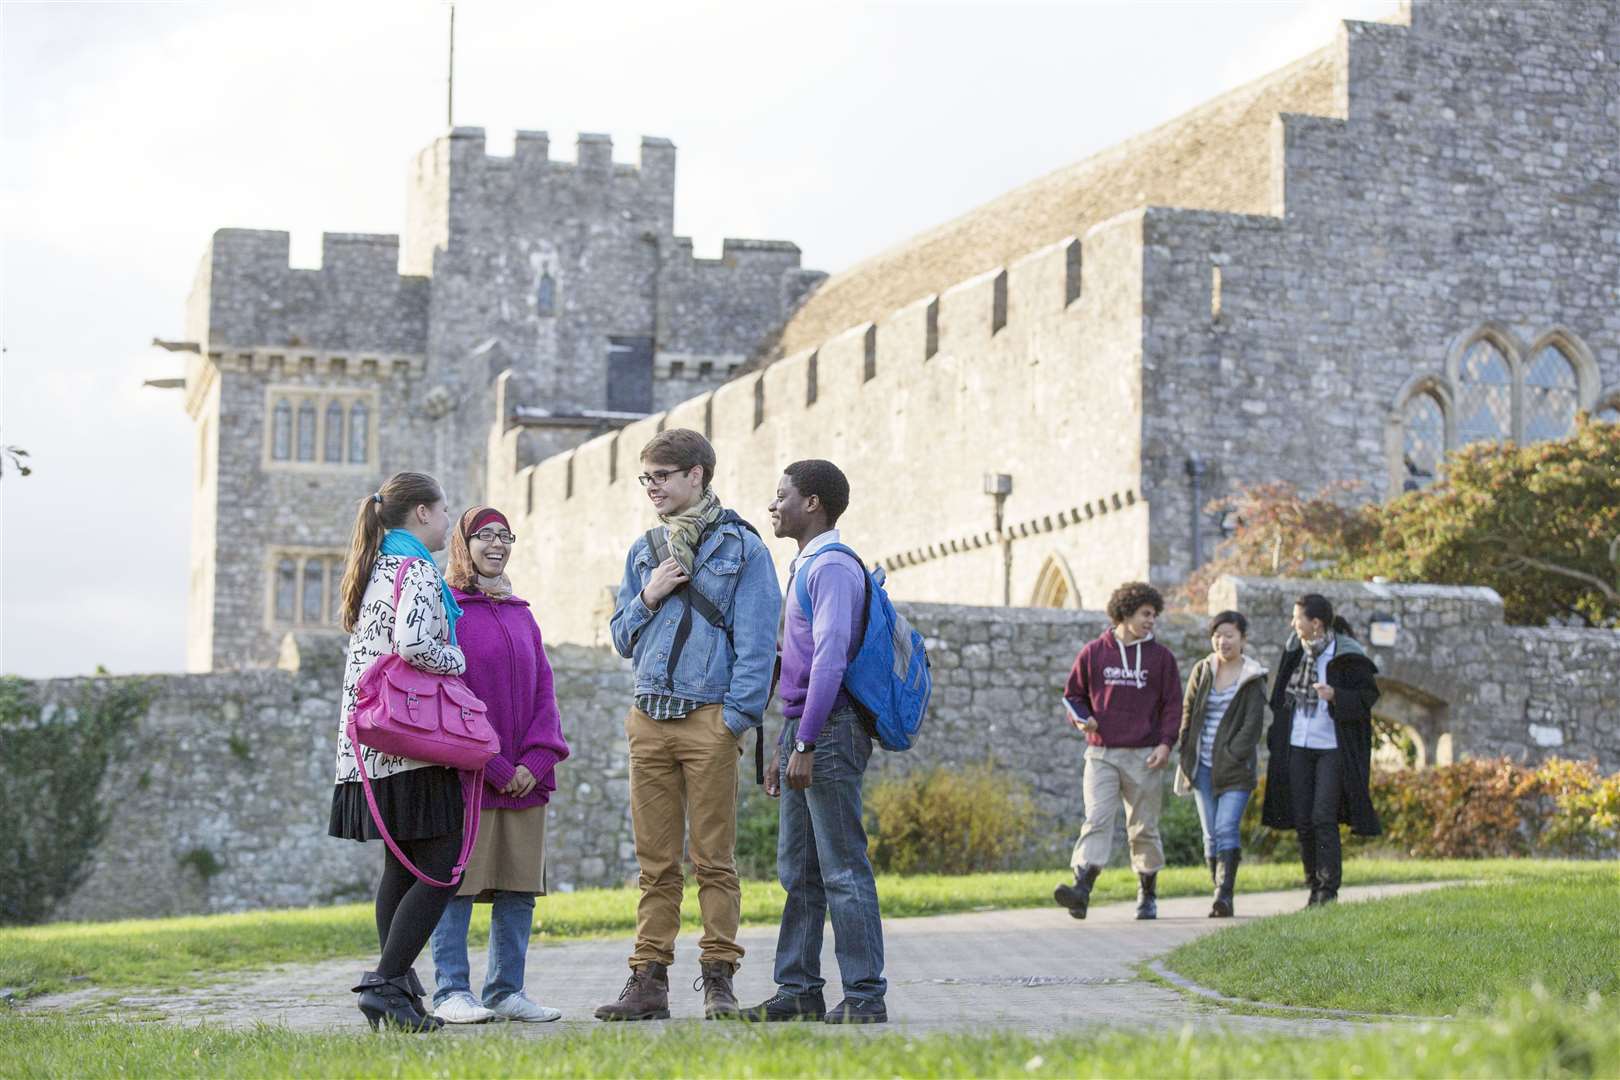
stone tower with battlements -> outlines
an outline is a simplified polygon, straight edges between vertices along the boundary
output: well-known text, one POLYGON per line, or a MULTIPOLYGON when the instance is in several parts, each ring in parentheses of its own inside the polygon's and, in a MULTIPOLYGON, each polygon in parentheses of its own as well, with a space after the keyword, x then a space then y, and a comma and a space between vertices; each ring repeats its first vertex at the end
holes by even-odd
POLYGON ((482 128, 456 128, 419 153, 410 167, 405 243, 393 235, 325 234, 319 269, 292 269, 287 232, 222 229, 211 238, 188 303, 186 403, 197 437, 187 666, 205 670, 270 663, 289 629, 333 629, 348 532, 357 501, 401 468, 432 472, 444 485, 453 508, 485 499, 487 446, 491 426, 521 428, 529 452, 543 457, 715 387, 764 347, 822 275, 804 271, 796 245, 777 241, 726 240, 719 259, 695 259, 690 239, 674 235, 675 147, 666 139, 643 138, 637 165, 615 162, 608 136, 582 134, 574 162, 553 160, 545 132, 518 132, 512 157, 487 155, 482 128))

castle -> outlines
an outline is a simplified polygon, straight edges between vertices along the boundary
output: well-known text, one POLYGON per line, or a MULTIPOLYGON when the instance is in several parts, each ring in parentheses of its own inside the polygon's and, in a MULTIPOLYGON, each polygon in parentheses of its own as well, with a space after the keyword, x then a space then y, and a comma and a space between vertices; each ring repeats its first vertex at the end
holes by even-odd
POLYGON ((673 230, 674 148, 644 139, 639 167, 614 163, 605 139, 582 135, 574 165, 551 161, 544 135, 519 133, 513 158, 487 156, 479 129, 455 129, 416 158, 406 238, 326 235, 320 270, 289 270, 285 233, 224 230, 215 235, 189 302, 186 394, 198 441, 188 662, 194 670, 270 663, 287 631, 329 625, 353 503, 392 470, 418 467, 442 477, 456 506, 484 500, 504 508, 520 536, 511 571, 552 640, 599 643, 626 546, 651 520, 635 477, 639 447, 666 425, 704 430, 718 447, 717 490, 745 516, 760 517, 784 463, 816 455, 842 463, 855 491, 844 534, 869 562, 882 562, 897 598, 993 605, 1097 607, 1122 578, 1175 584, 1214 550, 1223 520, 1205 506, 1238 487, 1281 477, 1307 489, 1349 481, 1374 500, 1432 481, 1447 451, 1476 440, 1556 438, 1582 409, 1620 420, 1620 7, 1614 2, 1421 0, 1393 23, 1347 22, 1323 50, 1109 151, 1042 178, 829 279, 803 270, 793 244, 728 240, 720 261, 698 260, 673 230))

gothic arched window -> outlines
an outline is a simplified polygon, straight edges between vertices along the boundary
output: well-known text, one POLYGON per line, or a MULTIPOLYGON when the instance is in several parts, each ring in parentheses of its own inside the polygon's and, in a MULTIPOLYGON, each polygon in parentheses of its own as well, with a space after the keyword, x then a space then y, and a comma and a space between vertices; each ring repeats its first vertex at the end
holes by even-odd
POLYGON ((1513 429, 1513 375, 1507 359, 1492 341, 1482 338, 1469 346, 1461 358, 1458 369, 1458 408, 1457 431, 1459 445, 1466 445, 1477 441, 1500 440, 1511 437, 1513 429))
POLYGON ((364 402, 357 401, 350 407, 349 418, 349 463, 364 463, 368 460, 369 440, 369 412, 364 402))
POLYGON ((274 602, 275 618, 282 622, 292 622, 296 616, 297 570, 294 560, 287 558, 280 561, 277 565, 274 602))
POLYGON ((1573 431, 1575 418, 1579 405, 1579 385, 1576 371, 1568 356, 1556 346, 1549 344, 1533 357, 1526 373, 1524 393, 1524 438, 1526 442, 1563 438, 1573 431))
POLYGON ((1407 403, 1403 412, 1402 449, 1402 490, 1417 490, 1433 482, 1438 475, 1440 463, 1445 451, 1445 417, 1440 401, 1431 393, 1423 392, 1414 395, 1407 403))
POLYGON ((300 405, 297 415, 297 460, 302 461, 314 461, 316 457, 316 436, 317 412, 313 402, 306 400, 300 405))
POLYGON ((324 559, 310 558, 305 561, 303 571, 301 622, 307 625, 320 623, 322 619, 325 577, 324 559))
POLYGON ((289 460, 291 455, 292 415, 289 403, 283 398, 275 403, 272 414, 272 459, 277 460, 289 460))
POLYGON ((344 454, 343 424, 344 416, 344 409, 341 402, 334 400, 328 405, 325 415, 324 448, 324 461, 328 463, 342 463, 344 454))
POLYGON ((541 276, 537 290, 537 314, 541 317, 553 317, 556 313, 556 288, 555 281, 550 272, 546 271, 541 276))

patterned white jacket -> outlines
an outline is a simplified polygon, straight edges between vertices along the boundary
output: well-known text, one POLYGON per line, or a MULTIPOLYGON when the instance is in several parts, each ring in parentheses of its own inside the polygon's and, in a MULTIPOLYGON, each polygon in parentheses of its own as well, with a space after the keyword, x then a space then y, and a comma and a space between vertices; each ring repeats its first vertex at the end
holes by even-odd
MULTIPOLYGON (((412 666, 438 674, 463 674, 466 660, 460 649, 448 643, 449 629, 441 593, 439 572, 430 560, 418 559, 406 571, 401 585, 400 608, 404 616, 397 618, 393 602, 393 581, 404 556, 379 555, 365 592, 355 628, 348 645, 339 720, 336 774, 337 783, 359 782, 354 752, 346 731, 348 717, 356 705, 358 681, 375 659, 395 649, 412 666)), ((382 754, 370 748, 363 748, 367 774, 374 780, 431 764, 412 759, 382 754)))

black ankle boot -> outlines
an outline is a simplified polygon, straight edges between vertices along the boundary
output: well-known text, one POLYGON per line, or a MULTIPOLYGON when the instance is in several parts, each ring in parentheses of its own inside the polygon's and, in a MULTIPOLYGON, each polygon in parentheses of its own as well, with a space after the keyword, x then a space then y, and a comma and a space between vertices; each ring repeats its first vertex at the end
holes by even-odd
POLYGON ((1054 891, 1054 899, 1060 905, 1066 907, 1073 918, 1083 920, 1086 916, 1089 904, 1089 900, 1095 881, 1100 873, 1101 867, 1083 865, 1075 870, 1075 880, 1072 885, 1066 883, 1058 886, 1054 891))
POLYGON ((1210 916, 1215 918, 1230 917, 1234 914, 1234 898, 1235 884, 1241 853, 1238 848, 1220 852, 1216 893, 1210 916))
POLYGON ((444 1026, 444 1021, 428 1012, 425 1003, 426 990, 413 968, 408 969, 405 977, 408 981, 409 995, 412 1007, 423 1020, 429 1030, 436 1030, 444 1026))
POLYGON ((1156 903, 1156 880, 1157 872, 1145 873, 1138 872, 1139 888, 1135 918, 1139 920, 1151 920, 1156 919, 1157 912, 1156 903))
POLYGON ((350 989, 359 994, 358 1006, 374 1031, 385 1025, 402 1031, 421 1032, 436 1030, 436 1025, 430 1025, 424 1017, 418 1013, 411 1001, 411 979, 405 975, 386 978, 375 972, 366 972, 359 984, 350 989))

